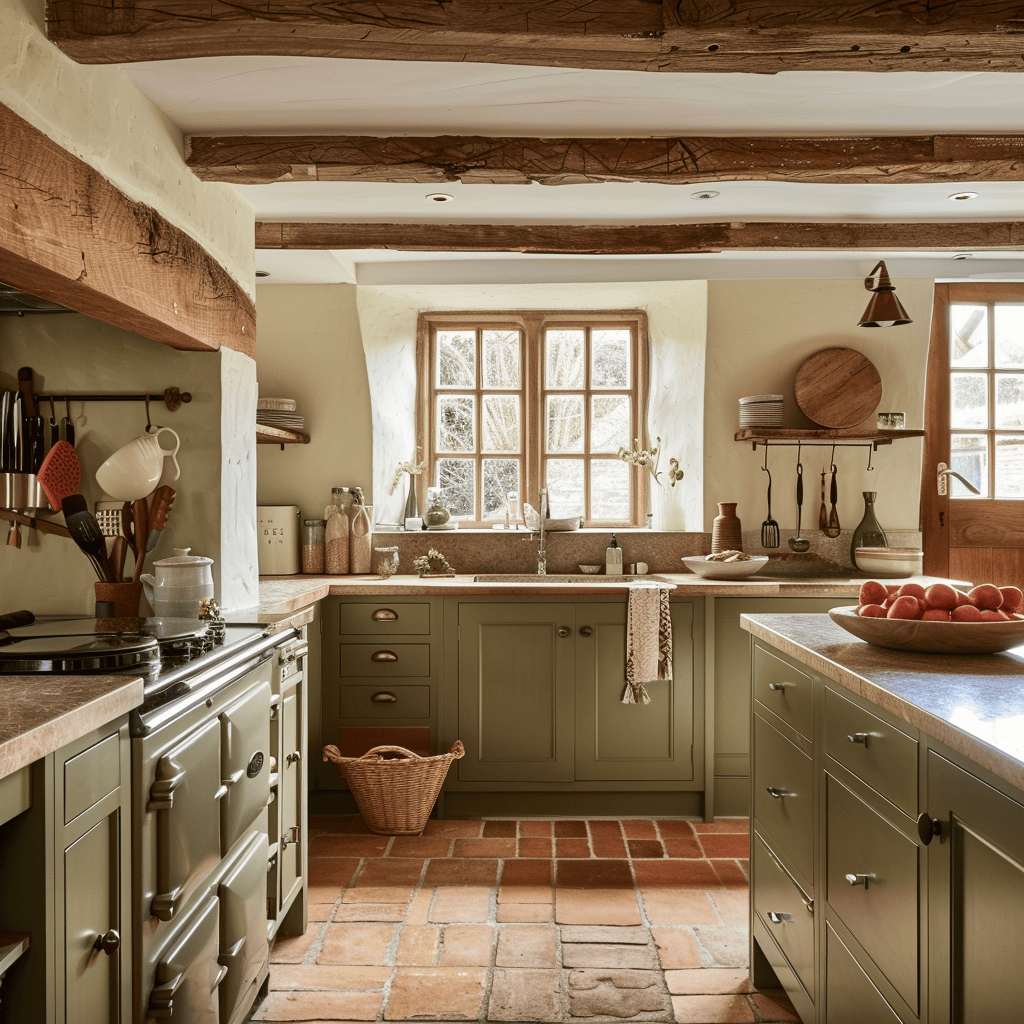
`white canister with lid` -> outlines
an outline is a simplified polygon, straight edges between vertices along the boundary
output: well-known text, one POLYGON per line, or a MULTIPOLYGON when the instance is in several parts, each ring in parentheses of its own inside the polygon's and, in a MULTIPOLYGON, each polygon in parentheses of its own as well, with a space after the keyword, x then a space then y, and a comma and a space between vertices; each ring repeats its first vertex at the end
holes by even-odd
POLYGON ((173 555, 153 562, 157 575, 144 574, 140 576, 147 599, 158 617, 199 618, 201 602, 215 596, 212 569, 213 560, 208 557, 190 555, 190 548, 174 548, 173 555))

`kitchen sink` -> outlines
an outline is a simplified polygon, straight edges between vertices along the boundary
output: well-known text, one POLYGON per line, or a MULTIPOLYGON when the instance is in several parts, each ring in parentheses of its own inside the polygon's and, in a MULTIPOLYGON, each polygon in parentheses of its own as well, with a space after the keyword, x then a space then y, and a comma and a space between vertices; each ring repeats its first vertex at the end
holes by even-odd
POLYGON ((472 580, 477 583, 556 584, 578 583, 583 584, 613 584, 641 580, 653 580, 657 578, 649 575, 616 575, 608 576, 592 574, 535 574, 496 573, 475 575, 472 580))

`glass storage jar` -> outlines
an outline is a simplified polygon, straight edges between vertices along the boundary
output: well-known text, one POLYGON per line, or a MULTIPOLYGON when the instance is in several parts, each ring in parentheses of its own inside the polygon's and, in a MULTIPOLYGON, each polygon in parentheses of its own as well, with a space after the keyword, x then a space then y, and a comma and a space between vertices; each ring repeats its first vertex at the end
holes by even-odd
POLYGON ((325 519, 308 519, 303 521, 301 548, 301 569, 303 574, 319 575, 324 573, 325 563, 325 519))
POLYGON ((388 579, 397 572, 399 557, 399 551, 398 546, 374 547, 375 561, 375 571, 380 579, 388 579))

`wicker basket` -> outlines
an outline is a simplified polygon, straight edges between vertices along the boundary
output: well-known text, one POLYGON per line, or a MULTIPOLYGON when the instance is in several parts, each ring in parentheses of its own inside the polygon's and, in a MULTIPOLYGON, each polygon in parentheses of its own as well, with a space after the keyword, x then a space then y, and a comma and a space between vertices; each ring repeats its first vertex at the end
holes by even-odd
POLYGON ((418 834, 423 831, 452 761, 464 757, 465 751, 462 741, 456 740, 448 754, 424 757, 399 746, 376 746, 359 757, 344 757, 334 745, 325 746, 322 751, 323 761, 334 761, 348 784, 368 828, 374 833, 390 835, 418 834), (390 753, 400 756, 391 758, 383 756, 390 753))

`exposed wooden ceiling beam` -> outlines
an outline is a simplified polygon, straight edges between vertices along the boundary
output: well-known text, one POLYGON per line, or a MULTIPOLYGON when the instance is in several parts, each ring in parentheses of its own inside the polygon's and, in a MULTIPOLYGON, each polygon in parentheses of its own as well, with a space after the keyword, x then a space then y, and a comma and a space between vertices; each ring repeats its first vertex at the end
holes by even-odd
POLYGON ((868 70, 1019 71, 1024 69, 1024 11, 1019 3, 1002 0, 930 0, 918 3, 819 2, 815 0, 613 0, 583 3, 552 3, 548 0, 412 0, 338 0, 316 4, 303 0, 262 0, 258 3, 211 0, 51 0, 47 7, 47 34, 69 57, 90 64, 225 55, 284 55, 399 60, 472 62, 665 72, 775 72, 791 70, 868 70))
POLYGON ((710 253, 727 250, 772 251, 800 250, 947 251, 1024 250, 1024 222, 926 223, 738 223, 650 224, 622 226, 586 225, 520 225, 428 223, 396 224, 362 223, 284 223, 256 222, 256 249, 318 250, 379 249, 422 251, 514 252, 575 255, 640 255, 710 253))
POLYGON ((407 137, 333 136, 189 136, 186 162, 201 179, 246 184, 301 181, 361 181, 440 184, 444 182, 557 185, 596 182, 643 182, 678 184, 734 180, 775 180, 816 183, 905 183, 1024 179, 1024 135, 848 138, 694 137, 652 138, 500 138, 471 136, 407 137))
POLYGON ((255 343, 255 306, 247 294, 195 239, 178 229, 149 206, 129 199, 92 168, 0 103, 0 273, 5 284, 175 348, 213 351, 224 345, 253 355, 255 343))

